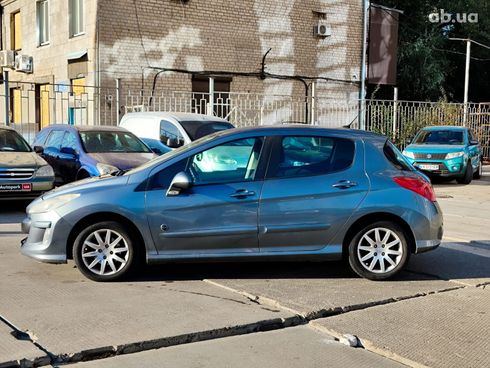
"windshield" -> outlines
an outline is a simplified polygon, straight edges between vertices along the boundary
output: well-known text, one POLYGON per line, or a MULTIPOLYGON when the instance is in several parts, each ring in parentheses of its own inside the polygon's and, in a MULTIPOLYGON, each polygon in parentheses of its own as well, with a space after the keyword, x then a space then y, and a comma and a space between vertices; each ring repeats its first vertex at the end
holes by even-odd
POLYGON ((107 153, 114 152, 137 153, 151 153, 150 149, 139 139, 131 133, 119 131, 81 131, 80 135, 84 148, 87 153, 107 153))
POLYGON ((13 152, 31 152, 31 149, 27 142, 16 132, 12 130, 8 130, 0 129, 0 151, 13 152))
POLYGON ((412 143, 417 144, 446 144, 459 145, 464 144, 464 136, 463 131, 459 130, 421 130, 412 143))
POLYGON ((180 123, 192 141, 196 140, 207 135, 224 130, 230 129, 235 127, 231 123, 216 121, 217 122, 209 121, 181 121, 180 123))

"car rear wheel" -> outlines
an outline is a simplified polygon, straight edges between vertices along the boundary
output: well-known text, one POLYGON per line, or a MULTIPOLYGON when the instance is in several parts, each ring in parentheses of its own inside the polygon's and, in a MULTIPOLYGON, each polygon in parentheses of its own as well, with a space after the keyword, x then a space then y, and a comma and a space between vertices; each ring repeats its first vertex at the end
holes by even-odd
POLYGON ((473 178, 476 179, 480 179, 482 175, 483 167, 482 161, 480 158, 479 165, 476 172, 474 174, 473 178))
POLYGON ((369 225, 363 228, 354 236, 349 245, 349 264, 356 273, 362 277, 372 280, 384 280, 393 276, 403 268, 408 260, 410 254, 407 239, 402 228, 395 223, 387 221, 381 221, 369 225))
POLYGON ((460 184, 470 184, 472 180, 473 176, 473 171, 471 161, 468 161, 464 175, 461 177, 456 179, 456 181, 460 184))
POLYGON ((76 238, 73 250, 73 258, 78 268, 84 276, 95 281, 113 281, 119 279, 128 274, 133 265, 135 257, 135 253, 132 239, 125 229, 117 222, 101 222, 90 226, 83 230, 76 238))

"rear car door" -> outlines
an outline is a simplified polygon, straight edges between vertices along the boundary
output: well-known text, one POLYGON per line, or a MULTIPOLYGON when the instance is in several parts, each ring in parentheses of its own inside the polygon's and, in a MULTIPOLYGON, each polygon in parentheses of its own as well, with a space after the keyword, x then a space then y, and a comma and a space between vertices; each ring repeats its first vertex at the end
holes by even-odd
POLYGON ((223 143, 181 160, 151 176, 146 197, 146 211, 151 232, 159 254, 204 255, 213 256, 232 253, 258 253, 257 222, 258 202, 263 182, 264 164, 262 157, 268 157, 263 153, 265 137, 254 137, 223 143), (193 187, 175 196, 166 196, 167 189, 174 175, 181 171, 186 171, 193 180, 193 187))
POLYGON ((261 195, 259 210, 259 244, 261 252, 283 252, 312 251, 321 249, 328 245, 339 230, 347 221, 369 191, 369 182, 365 174, 364 161, 364 147, 362 141, 332 136, 304 135, 276 137, 261 195))

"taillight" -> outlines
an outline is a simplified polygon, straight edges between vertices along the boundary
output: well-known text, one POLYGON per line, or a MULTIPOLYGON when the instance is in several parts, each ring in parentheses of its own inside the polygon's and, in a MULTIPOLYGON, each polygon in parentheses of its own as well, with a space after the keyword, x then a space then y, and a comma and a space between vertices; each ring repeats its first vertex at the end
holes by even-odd
POLYGON ((404 188, 412 191, 420 195, 433 202, 437 201, 435 193, 431 184, 424 180, 420 178, 404 177, 395 177, 393 180, 399 185, 404 188))

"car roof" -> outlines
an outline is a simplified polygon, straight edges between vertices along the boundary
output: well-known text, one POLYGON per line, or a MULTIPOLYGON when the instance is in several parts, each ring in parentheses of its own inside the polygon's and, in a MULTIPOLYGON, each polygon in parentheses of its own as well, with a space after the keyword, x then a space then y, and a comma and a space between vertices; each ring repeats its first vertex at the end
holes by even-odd
POLYGON ((318 126, 315 126, 298 123, 296 124, 287 124, 268 125, 249 127, 238 128, 225 130, 215 133, 222 136, 256 131, 258 132, 262 131, 265 133, 282 135, 283 134, 315 134, 314 131, 325 133, 329 133, 337 135, 346 136, 362 139, 381 140, 386 140, 387 137, 379 134, 367 131, 347 128, 330 128, 318 126))
POLYGON ((201 121, 205 122, 207 121, 222 122, 231 123, 225 119, 219 117, 208 115, 193 113, 171 112, 130 112, 132 113, 127 113, 122 117, 135 117, 144 118, 173 119, 179 121, 201 121))
POLYGON ((15 131, 15 129, 11 127, 5 125, 1 125, 0 128, 2 130, 6 130, 15 131))
POLYGON ((116 131, 127 132, 127 129, 121 127, 115 126, 93 125, 80 125, 74 126, 76 125, 60 124, 53 124, 55 125, 50 125, 46 128, 53 129, 73 130, 82 131, 116 131))
POLYGON ((438 125, 440 126, 428 126, 423 128, 423 130, 453 130, 455 131, 464 130, 468 129, 466 127, 458 126, 442 125, 438 125))

